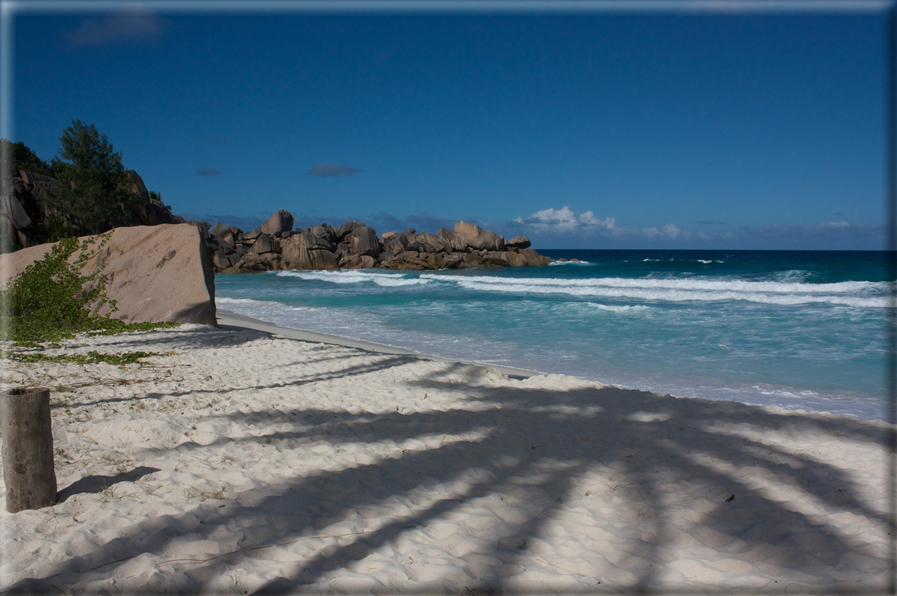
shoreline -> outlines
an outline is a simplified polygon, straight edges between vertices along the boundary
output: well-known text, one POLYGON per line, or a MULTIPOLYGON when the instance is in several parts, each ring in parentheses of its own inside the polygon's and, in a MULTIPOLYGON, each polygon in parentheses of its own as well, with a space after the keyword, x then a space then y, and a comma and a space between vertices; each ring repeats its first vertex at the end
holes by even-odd
POLYGON ((888 469, 895 457, 886 446, 893 427, 882 422, 625 390, 558 374, 511 378, 492 367, 333 343, 320 334, 288 338, 283 328, 252 329, 223 312, 222 327, 200 325, 111 336, 80 337, 44 353, 154 351, 139 365, 20 363, 5 372, 10 383, 50 386, 59 502, 48 508, 11 514, 0 510, 0 593, 47 592, 64 585, 69 593, 147 594, 293 592, 312 593, 588 593, 653 592, 824 593, 886 590, 893 565, 888 469))
POLYGON ((287 327, 245 315, 227 309, 217 308, 218 324, 231 327, 251 329, 304 341, 317 342, 362 349, 378 353, 414 356, 421 359, 445 362, 454 362, 494 369, 513 379, 523 379, 536 376, 553 375, 569 376, 587 382, 624 390, 641 391, 671 395, 679 399, 693 399, 724 403, 730 401, 753 407, 779 408, 785 411, 827 414, 865 420, 873 420, 887 422, 886 405, 881 405, 881 412, 877 414, 871 411, 849 411, 831 397, 819 396, 809 399, 810 403, 804 403, 808 398, 788 404, 767 403, 757 402, 755 396, 747 399, 730 396, 716 398, 697 395, 686 395, 664 387, 641 387, 610 383, 566 373, 555 373, 498 365, 487 362, 460 359, 456 357, 446 357, 429 354, 391 345, 287 327))
POLYGON ((244 315, 225 309, 218 308, 217 312, 218 326, 226 328, 242 328, 255 330, 282 336, 297 340, 355 348, 377 353, 413 356, 420 359, 447 362, 454 362, 494 369, 511 378, 522 379, 547 373, 472 361, 467 361, 426 354, 394 346, 310 331, 284 327, 277 324, 265 321, 244 315))

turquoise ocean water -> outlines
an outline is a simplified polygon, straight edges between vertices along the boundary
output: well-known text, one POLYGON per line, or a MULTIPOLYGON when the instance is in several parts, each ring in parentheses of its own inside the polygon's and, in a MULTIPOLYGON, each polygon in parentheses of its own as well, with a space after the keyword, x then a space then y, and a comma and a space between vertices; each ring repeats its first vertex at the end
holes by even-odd
POLYGON ((437 356, 575 376, 611 384, 685 396, 833 412, 873 419, 885 418, 887 359, 886 328, 891 283, 886 252, 756 251, 540 250, 553 258, 576 258, 586 262, 537 268, 480 269, 430 272, 358 271, 295 271, 216 276, 217 307, 289 327, 387 344, 437 356))

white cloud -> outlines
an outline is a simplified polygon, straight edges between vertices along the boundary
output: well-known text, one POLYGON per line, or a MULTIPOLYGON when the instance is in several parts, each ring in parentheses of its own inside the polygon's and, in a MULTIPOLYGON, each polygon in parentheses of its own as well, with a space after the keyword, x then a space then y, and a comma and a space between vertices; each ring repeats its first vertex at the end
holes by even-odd
POLYGON ((120 43, 131 43, 154 42, 158 40, 168 24, 167 20, 147 10, 138 8, 114 13, 101 19, 91 18, 84 20, 78 28, 69 35, 69 42, 75 46, 102 46, 120 43))
POLYGON ((671 223, 664 226, 663 229, 664 233, 671 238, 677 238, 681 235, 681 231, 679 229, 676 225, 671 223))
POLYGON ((604 231, 614 233, 618 231, 615 218, 609 216, 603 220, 597 217, 591 210, 578 215, 567 206, 560 209, 550 208, 538 211, 526 218, 520 217, 515 218, 514 222, 518 223, 540 232, 568 232, 576 230, 584 232, 595 231, 604 231))
POLYGON ((585 212, 579 216, 578 220, 582 225, 597 228, 601 228, 609 232, 614 232, 618 231, 615 218, 611 217, 608 217, 602 220, 594 216, 592 210, 585 212))
POLYGON ((551 229, 559 231, 568 231, 577 228, 577 219, 575 214, 567 205, 560 209, 550 208, 535 212, 528 218, 524 219, 519 217, 514 220, 520 223, 538 228, 551 229))
MULTIPOLYGON (((602 220, 595 217, 593 212, 591 210, 581 214, 579 217, 579 221, 585 225, 599 225, 603 224, 602 220)), ((610 218, 612 223, 614 219, 610 218)))
POLYGON ((523 226, 530 232, 535 234, 574 233, 583 236, 608 236, 638 238, 654 238, 664 235, 673 239, 690 237, 690 232, 682 232, 676 225, 671 223, 664 226, 661 232, 656 226, 640 230, 618 227, 614 217, 599 218, 590 210, 577 215, 568 205, 559 209, 549 208, 538 211, 526 218, 518 216, 512 222, 523 226))
POLYGON ((877 250, 884 247, 885 225, 870 226, 851 223, 835 216, 829 221, 811 226, 794 225, 790 226, 770 225, 759 227, 743 225, 735 229, 728 229, 691 231, 671 222, 637 229, 620 226, 614 217, 600 217, 590 210, 578 214, 568 206, 538 210, 528 217, 518 217, 508 223, 507 233, 528 235, 549 246, 608 247, 651 247, 655 246, 715 248, 775 248, 779 249, 806 248, 840 249, 844 248, 877 250))

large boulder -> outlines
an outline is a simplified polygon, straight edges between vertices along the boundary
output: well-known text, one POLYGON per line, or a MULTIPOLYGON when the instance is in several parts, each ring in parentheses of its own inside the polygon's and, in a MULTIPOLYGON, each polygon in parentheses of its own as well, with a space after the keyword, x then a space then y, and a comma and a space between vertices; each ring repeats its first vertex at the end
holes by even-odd
POLYGON ((400 235, 395 235, 384 240, 383 252, 389 255, 397 255, 407 249, 409 243, 408 240, 408 236, 400 235))
POLYGON ((436 269, 442 269, 444 261, 444 253, 431 253, 426 255, 422 258, 427 264, 427 268, 435 270, 436 269))
POLYGON ((310 250, 308 254, 309 269, 322 270, 333 270, 338 269, 338 263, 336 257, 332 252, 324 250, 310 250))
POLYGON ((125 171, 125 174, 131 183, 130 191, 139 197, 144 201, 148 202, 150 199, 149 193, 143 180, 136 171, 130 169, 125 171))
POLYGON ((286 232, 292 231, 294 220, 293 215, 282 209, 272 215, 267 222, 260 227, 260 232, 273 236, 279 236, 286 232))
POLYGON ((549 257, 539 254, 536 250, 529 248, 519 250, 519 254, 524 258, 526 266, 547 266, 554 260, 549 257))
POLYGON ((476 250, 499 251, 504 250, 504 243, 502 238, 499 243, 499 237, 493 232, 484 230, 477 225, 466 222, 456 222, 454 231, 466 242, 468 246, 476 250))
POLYGON ((303 231, 292 235, 282 244, 290 243, 304 247, 309 250, 326 250, 330 251, 334 248, 328 238, 320 236, 308 231, 303 231))
POLYGON ((337 228, 333 228, 333 232, 334 236, 338 241, 342 239, 353 230, 358 227, 366 227, 364 223, 360 222, 352 221, 347 221, 337 228))
POLYGON ((372 256, 366 255, 350 255, 344 260, 340 260, 340 266, 345 269, 364 269, 373 268, 377 262, 372 256))
MULTIPOLYGON (((116 228, 107 242, 82 268, 83 274, 90 274, 100 269, 107 277, 107 292, 109 298, 116 301, 118 309, 113 316, 126 322, 158 322, 165 321, 187 323, 216 324, 216 313, 214 296, 214 277, 211 258, 204 246, 199 229, 194 224, 164 224, 155 226, 141 226, 116 228)), ((0 256, 0 286, 4 286, 17 276, 31 263, 42 258, 50 251, 52 244, 44 244, 0 256)))
POLYGON ((449 269, 457 268, 461 264, 463 260, 463 253, 457 252, 446 254, 443 260, 443 267, 449 269))
POLYGON ((219 246, 226 248, 227 251, 231 251, 235 250, 235 237, 230 231, 226 231, 221 237, 216 237, 216 240, 219 246))
POLYGON ((247 253, 235 263, 234 267, 240 272, 263 272, 269 270, 268 262, 265 258, 265 255, 262 255, 247 253))
POLYGON ((451 250, 437 236, 427 232, 423 232, 415 237, 415 242, 422 252, 433 254, 443 252, 450 252, 451 250))
POLYGON ((126 170, 125 175, 130 184, 128 188, 131 194, 131 198, 126 205, 129 212, 123 213, 121 218, 108 222, 119 227, 127 226, 171 224, 186 223, 182 217, 174 216, 169 209, 161 201, 151 197, 143 180, 134 170, 126 170))
POLYGON ((234 234, 232 227, 224 225, 221 221, 215 223, 215 225, 211 227, 210 232, 211 235, 219 238, 223 238, 226 234, 230 233, 232 235, 234 234))
POLYGON ((260 227, 250 231, 242 233, 239 237, 245 242, 243 243, 249 242, 251 243, 263 233, 260 227))
POLYGON ((349 248, 349 253, 353 255, 366 255, 374 257, 378 256, 381 251, 380 242, 375 230, 364 225, 361 225, 352 229, 346 236, 345 242, 349 248))
POLYGON ((11 221, 15 229, 22 230, 32 227, 33 223, 32 218, 27 213, 19 200, 15 196, 9 195, 0 195, 0 216, 4 217, 11 221))
POLYGON ((508 255, 513 253, 493 251, 488 251, 483 257, 483 264, 491 266, 499 266, 503 267, 511 265, 508 255))
POLYGON ((303 246, 296 243, 288 243, 283 247, 282 254, 282 268, 286 269, 321 270, 333 270, 339 268, 337 258, 332 252, 325 250, 310 250, 303 246))
POLYGON ((271 236, 265 233, 261 233, 258 237, 249 250, 248 253, 260 254, 271 253, 280 251, 280 247, 277 240, 271 236))
POLYGON ((218 270, 223 270, 232 266, 240 260, 239 256, 232 252, 228 254, 225 250, 219 249, 213 254, 212 261, 214 267, 218 270))
POLYGON ((449 248, 451 252, 463 252, 467 250, 468 246, 464 238, 459 234, 445 228, 440 228, 436 235, 440 241, 449 248))
POLYGON ((294 241, 295 236, 292 236, 281 245, 281 255, 283 260, 289 264, 293 268, 299 268, 298 264, 300 260, 300 248, 307 252, 307 248, 294 241))
POLYGON ((531 247, 531 242, 528 237, 520 235, 513 238, 505 241, 505 247, 509 249, 511 248, 524 249, 531 247))
POLYGON ((461 264, 459 264, 459 267, 474 267, 483 265, 483 258, 479 254, 475 252, 469 253, 464 253, 461 264))
POLYGON ((509 251, 502 253, 509 266, 514 267, 522 267, 527 265, 525 257, 516 252, 509 251))
POLYGON ((332 244, 334 240, 334 230, 330 225, 325 223, 313 226, 307 230, 313 235, 326 240, 332 244))

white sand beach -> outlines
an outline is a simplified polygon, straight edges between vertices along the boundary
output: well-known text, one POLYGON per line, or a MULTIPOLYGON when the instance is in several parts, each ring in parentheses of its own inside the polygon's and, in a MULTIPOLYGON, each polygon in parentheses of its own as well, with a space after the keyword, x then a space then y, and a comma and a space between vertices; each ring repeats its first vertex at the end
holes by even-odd
POLYGON ((17 364, 4 370, 4 384, 50 387, 60 502, 47 509, 0 514, 0 588, 8 593, 117 594, 390 593, 618 593, 622 592, 780 594, 888 591, 893 588, 893 538, 888 517, 892 456, 885 446, 889 426, 882 422, 666 396, 610 387, 565 376, 507 376, 508 371, 429 358, 276 329, 283 336, 235 326, 186 325, 178 329, 69 341, 65 352, 159 352, 144 365, 17 364))

